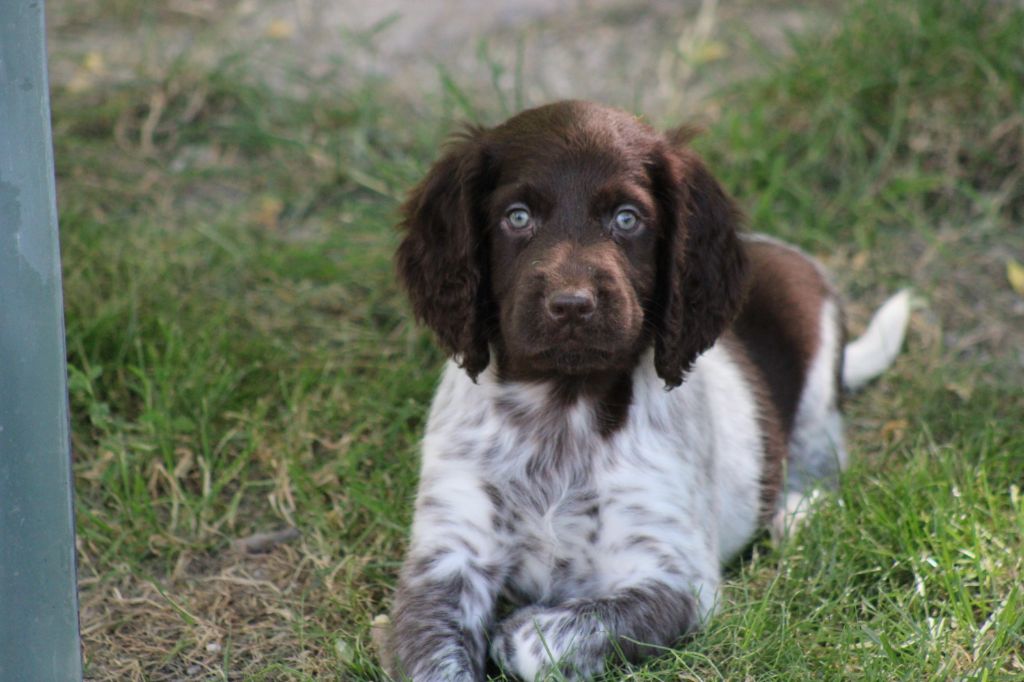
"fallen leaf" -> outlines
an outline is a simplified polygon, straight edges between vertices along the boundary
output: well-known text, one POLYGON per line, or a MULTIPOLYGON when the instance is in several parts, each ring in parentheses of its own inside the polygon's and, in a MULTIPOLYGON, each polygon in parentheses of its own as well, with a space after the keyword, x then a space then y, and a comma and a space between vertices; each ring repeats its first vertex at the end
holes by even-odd
POLYGON ((265 33, 267 37, 272 39, 281 40, 291 37, 294 31, 292 24, 284 20, 273 20, 268 26, 265 33))
POLYGON ((106 71, 106 62, 101 52, 91 51, 84 55, 80 64, 67 84, 68 91, 79 93, 90 90, 96 85, 97 77, 102 76, 106 71))
POLYGON ((897 419, 886 422, 882 427, 880 434, 883 442, 890 443, 902 440, 904 434, 908 426, 907 420, 903 419, 897 419))
POLYGON ((1024 297, 1024 267, 1012 258, 1007 261, 1007 278, 1012 288, 1019 296, 1024 297))
POLYGON ((254 213, 254 217, 257 223, 269 230, 275 230, 279 224, 279 219, 284 208, 283 202, 279 198, 268 196, 264 196, 260 198, 259 205, 254 213))
POLYGON ((719 41, 708 41, 701 44, 697 49, 694 56, 696 63, 701 64, 719 60, 727 56, 729 51, 726 45, 719 41))
POLYGON ((100 74, 104 73, 106 69, 104 56, 100 52, 90 51, 85 56, 83 60, 83 65, 86 70, 94 74, 100 74))

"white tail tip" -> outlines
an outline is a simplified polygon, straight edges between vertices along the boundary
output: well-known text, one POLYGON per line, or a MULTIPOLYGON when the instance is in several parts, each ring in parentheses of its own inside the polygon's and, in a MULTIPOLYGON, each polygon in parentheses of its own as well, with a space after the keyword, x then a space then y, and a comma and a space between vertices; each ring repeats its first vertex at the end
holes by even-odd
POLYGON ((911 309, 911 295, 909 290, 902 290, 888 299, 873 316, 867 329, 862 336, 846 345, 844 354, 843 383, 847 389, 857 389, 879 375, 893 363, 903 343, 911 309))

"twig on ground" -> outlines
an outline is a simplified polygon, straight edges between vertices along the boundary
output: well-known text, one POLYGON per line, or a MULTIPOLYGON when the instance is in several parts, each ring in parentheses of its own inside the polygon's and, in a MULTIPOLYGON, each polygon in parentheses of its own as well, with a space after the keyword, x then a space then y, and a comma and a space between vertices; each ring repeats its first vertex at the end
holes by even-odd
POLYGON ((236 551, 249 554, 255 554, 268 552, 276 545, 294 540, 300 537, 298 529, 291 527, 276 531, 263 533, 258 533, 242 538, 237 539, 232 542, 232 548, 236 551))

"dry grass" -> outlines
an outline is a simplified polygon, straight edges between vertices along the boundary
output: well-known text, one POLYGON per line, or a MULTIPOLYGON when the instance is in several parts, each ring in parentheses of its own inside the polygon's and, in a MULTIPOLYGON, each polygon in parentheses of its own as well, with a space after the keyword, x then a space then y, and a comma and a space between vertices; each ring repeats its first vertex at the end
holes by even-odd
POLYGON ((286 670, 294 674, 312 676, 325 670, 325 661, 337 660, 338 652, 323 649, 320 641, 303 636, 303 623, 316 618, 318 627, 337 628, 339 619, 324 618, 313 605, 317 594, 332 587, 324 561, 301 545, 296 548, 280 546, 265 554, 220 553, 201 557, 182 552, 172 573, 150 582, 128 573, 115 580, 89 577, 86 569, 81 577, 83 637, 87 644, 90 669, 99 672, 94 679, 126 680, 239 679, 286 670))

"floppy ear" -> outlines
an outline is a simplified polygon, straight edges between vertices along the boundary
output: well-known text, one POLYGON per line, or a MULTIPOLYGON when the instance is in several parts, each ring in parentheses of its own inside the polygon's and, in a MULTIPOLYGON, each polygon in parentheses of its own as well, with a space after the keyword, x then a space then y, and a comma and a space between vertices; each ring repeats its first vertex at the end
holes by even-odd
POLYGON ((674 136, 658 155, 654 172, 664 225, 659 253, 658 292, 654 308, 656 317, 655 366, 657 372, 669 388, 679 385, 699 355, 710 347, 738 313, 746 292, 747 263, 739 238, 742 214, 695 153, 681 147, 682 132, 674 136))
POLYGON ((446 153, 410 193, 401 210, 403 218, 400 227, 406 232, 396 254, 397 271, 410 299, 415 317, 434 331, 443 349, 454 357, 473 379, 488 365, 489 357, 487 327, 490 313, 486 245, 483 233, 482 199, 488 184, 486 155, 481 143, 482 129, 468 129, 465 134, 454 140, 446 153))

